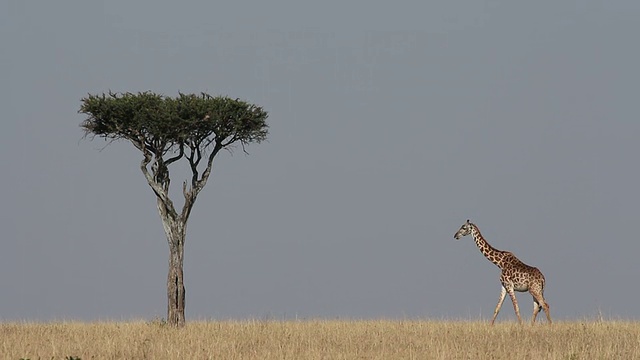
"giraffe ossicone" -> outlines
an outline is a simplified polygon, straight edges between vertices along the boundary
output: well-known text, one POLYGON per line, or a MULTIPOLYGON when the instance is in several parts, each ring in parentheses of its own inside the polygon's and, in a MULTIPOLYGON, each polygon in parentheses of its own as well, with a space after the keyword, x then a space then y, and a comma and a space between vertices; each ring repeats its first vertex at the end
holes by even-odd
POLYGON ((478 248, 485 257, 501 269, 500 281, 502 285, 500 297, 492 318, 491 323, 493 325, 507 294, 511 298, 518 321, 522 323, 515 292, 529 292, 533 298, 534 306, 532 320, 532 324, 535 323, 536 317, 540 310, 544 310, 549 324, 552 323, 550 315, 549 306, 543 296, 545 283, 545 277, 539 269, 525 264, 521 261, 511 252, 498 250, 492 247, 484 238, 476 225, 467 220, 453 236, 457 240, 468 235, 472 236, 478 248))

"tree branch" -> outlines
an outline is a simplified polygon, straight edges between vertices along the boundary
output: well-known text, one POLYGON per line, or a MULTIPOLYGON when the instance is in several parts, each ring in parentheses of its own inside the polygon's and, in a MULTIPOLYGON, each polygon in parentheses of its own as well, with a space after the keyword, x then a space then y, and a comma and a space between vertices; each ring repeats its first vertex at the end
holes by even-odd
POLYGON ((184 145, 182 144, 180 144, 179 149, 179 154, 174 157, 170 158, 165 161, 165 163, 167 166, 176 161, 180 159, 184 156, 184 145))
POLYGON ((168 214, 174 219, 178 218, 177 217, 177 213, 174 208, 172 201, 168 198, 168 189, 163 188, 161 184, 157 182, 149 171, 148 166, 152 159, 151 153, 147 151, 143 151, 144 157, 140 164, 140 168, 147 181, 149 185, 152 189, 159 201, 163 204, 166 209, 168 214))
POLYGON ((187 158, 192 172, 192 187, 196 185, 195 184, 199 175, 199 172, 197 168, 201 158, 201 153, 199 148, 196 144, 192 144, 193 147, 190 147, 190 156, 187 158))
POLYGON ((193 160, 194 153, 192 148, 192 153, 189 159, 192 166, 193 177, 192 178, 192 185, 190 189, 187 189, 187 183, 183 181, 183 193, 185 200, 181 216, 182 220, 186 223, 190 214, 192 208, 199 193, 205 186, 212 170, 213 161, 218 152, 224 147, 221 141, 216 141, 216 144, 208 158, 207 162, 207 166, 200 179, 198 179, 197 164, 200 160, 202 155, 199 148, 197 148, 197 153, 198 159, 196 163, 193 160))
POLYGON ((220 141, 216 141, 216 144, 210 155, 209 155, 206 168, 202 175, 201 179, 197 181, 196 187, 198 192, 205 186, 211 172, 214 158, 217 154, 224 146, 220 141))

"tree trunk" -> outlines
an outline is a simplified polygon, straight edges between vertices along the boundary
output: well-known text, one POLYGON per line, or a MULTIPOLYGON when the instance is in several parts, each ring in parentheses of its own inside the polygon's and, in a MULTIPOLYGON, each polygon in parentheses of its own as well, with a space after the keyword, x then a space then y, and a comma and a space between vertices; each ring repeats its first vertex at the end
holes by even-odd
POLYGON ((172 326, 181 327, 185 325, 185 291, 183 271, 184 255, 184 246, 186 230, 186 225, 181 218, 175 219, 168 215, 159 200, 159 208, 162 221, 169 247, 170 252, 169 257, 169 267, 167 281, 167 294, 168 298, 167 319, 167 323, 172 326))
POLYGON ((145 155, 141 163, 141 170, 156 195, 158 210, 167 239, 170 251, 167 284, 168 307, 167 314, 167 324, 177 327, 185 326, 185 292, 183 272, 184 252, 184 246, 186 235, 186 224, 198 193, 204 187, 210 174, 214 157, 223 146, 219 141, 209 156, 206 170, 198 181, 197 164, 200 160, 201 152, 193 149, 189 159, 193 173, 192 186, 188 188, 186 180, 183 184, 183 193, 185 200, 181 215, 176 212, 173 203, 168 197, 170 181, 167 165, 183 156, 183 151, 181 147, 180 155, 164 162, 162 158, 162 153, 153 154, 146 150, 143 143, 138 145, 145 155), (156 160, 152 166, 153 176, 149 172, 147 166, 155 156, 156 160), (196 153, 198 160, 193 160, 196 153))
POLYGON ((183 258, 184 239, 175 239, 173 243, 170 246, 169 268, 167 282, 167 291, 168 301, 167 320, 168 324, 173 326, 180 327, 185 326, 185 292, 183 272, 183 258))

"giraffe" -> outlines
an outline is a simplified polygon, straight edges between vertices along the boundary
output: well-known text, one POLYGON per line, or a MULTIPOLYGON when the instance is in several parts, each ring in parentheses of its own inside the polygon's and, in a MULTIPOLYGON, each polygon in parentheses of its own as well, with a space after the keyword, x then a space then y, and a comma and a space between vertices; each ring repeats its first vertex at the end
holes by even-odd
POLYGON ((490 324, 493 325, 502 305, 506 295, 508 293, 512 301, 518 321, 522 323, 517 300, 515 295, 515 291, 522 292, 528 291, 533 297, 534 304, 532 322, 534 325, 536 317, 540 310, 544 310, 549 324, 551 324, 551 319, 548 305, 543 296, 545 281, 544 275, 538 268, 527 265, 522 262, 511 252, 498 250, 492 247, 484 238, 476 225, 467 220, 453 236, 457 240, 471 234, 478 248, 485 257, 501 269, 500 281, 502 285, 501 293, 490 324))

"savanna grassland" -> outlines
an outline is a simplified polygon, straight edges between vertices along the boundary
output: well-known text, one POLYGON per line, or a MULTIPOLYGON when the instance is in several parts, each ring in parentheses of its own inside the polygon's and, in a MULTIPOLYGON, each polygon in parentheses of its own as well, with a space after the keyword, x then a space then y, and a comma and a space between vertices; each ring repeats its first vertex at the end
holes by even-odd
POLYGON ((640 322, 614 321, 558 322, 551 326, 541 323, 534 326, 505 322, 490 326, 485 322, 469 321, 359 320, 327 320, 269 321, 254 320, 250 321, 224 321, 190 322, 182 329, 169 328, 159 321, 81 323, 77 322, 43 323, 0 323, 0 359, 168 359, 567 359, 640 359, 640 322))

